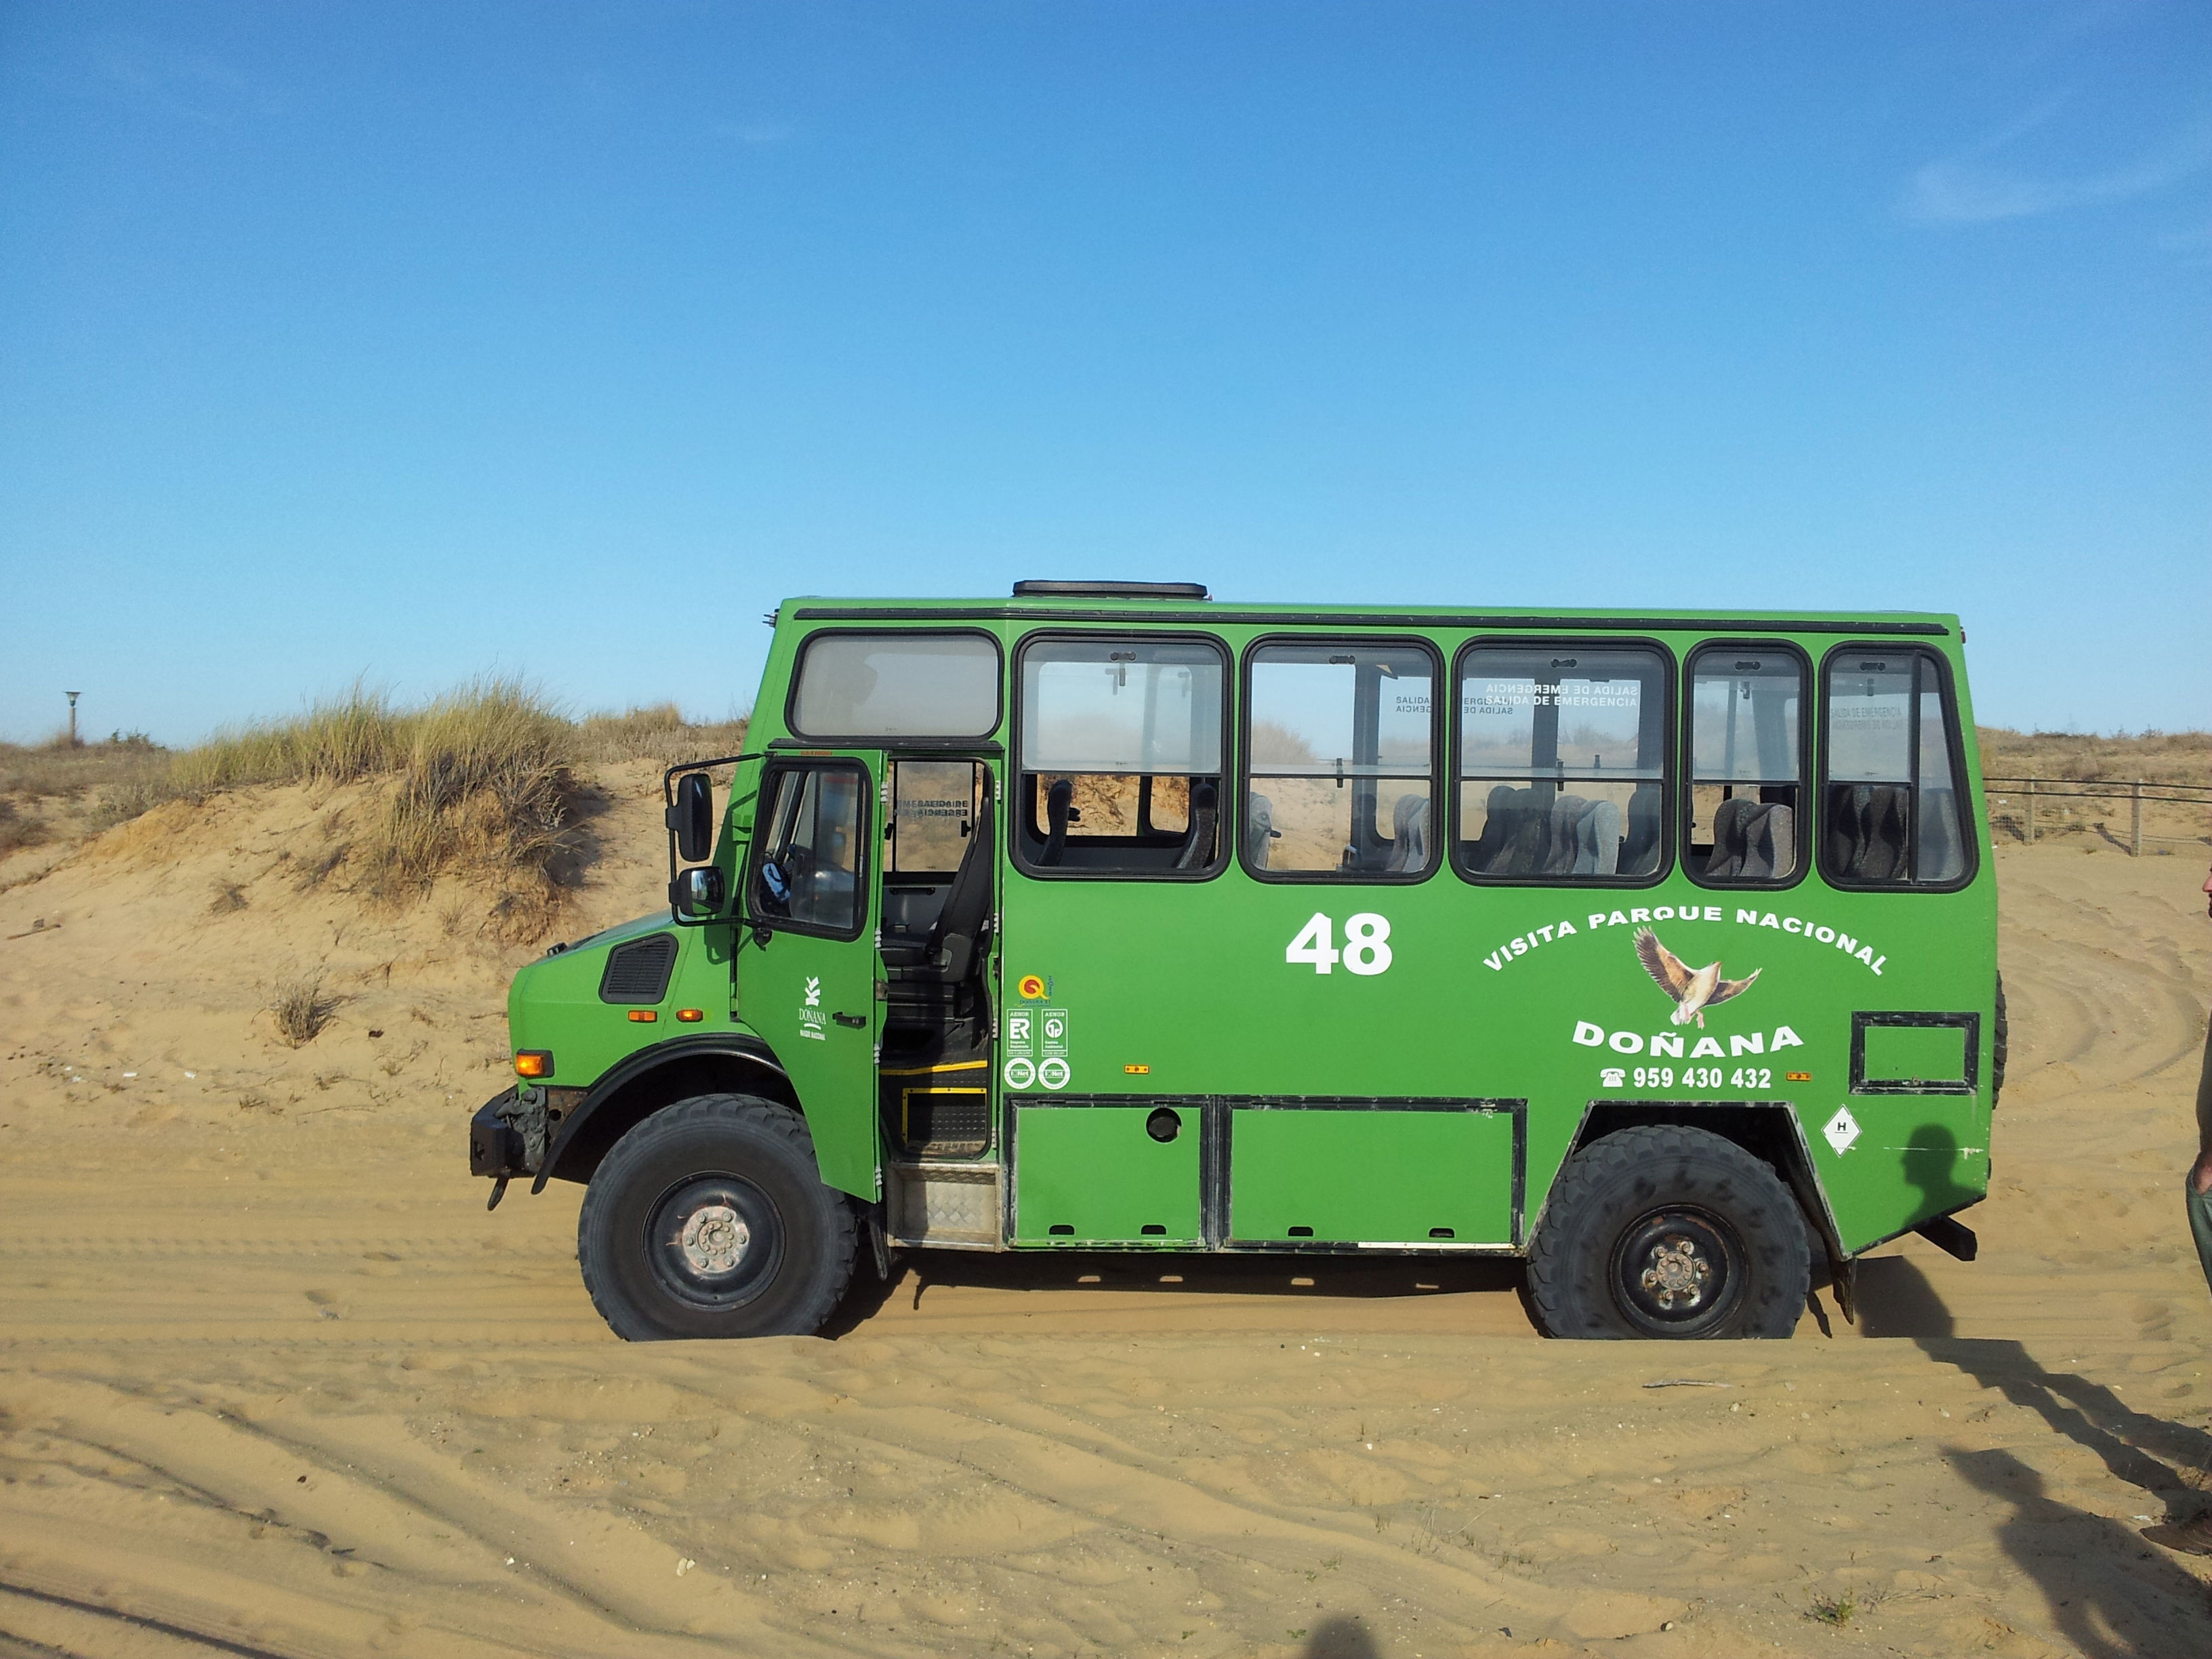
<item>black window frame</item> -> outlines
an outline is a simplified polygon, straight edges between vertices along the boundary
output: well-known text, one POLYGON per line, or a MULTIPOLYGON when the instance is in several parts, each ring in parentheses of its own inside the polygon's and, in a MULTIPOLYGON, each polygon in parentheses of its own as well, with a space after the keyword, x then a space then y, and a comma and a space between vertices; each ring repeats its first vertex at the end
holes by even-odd
POLYGON ((1696 714, 1694 694, 1698 656, 1705 652, 1721 649, 1785 653, 1796 659, 1803 678, 1800 701, 1798 747, 1803 795, 1797 825, 1799 855, 1794 874, 1779 880, 1710 882, 1692 869, 1686 855, 1681 859, 1682 873, 1694 884, 1705 890, 1778 892, 1793 890, 1807 878, 1814 866, 1808 839, 1819 840, 1820 785, 1816 781, 1814 740, 1817 727, 1814 709, 1821 702, 1820 679, 1808 653, 1792 641, 1720 638, 1702 640, 1681 653, 1680 684, 1683 689, 1680 728, 1680 785, 1676 806, 1680 848, 1687 854, 1694 812, 1696 714))
MULTIPOLYGON (((1037 880, 1152 881, 1187 884, 1215 880, 1234 863, 1227 845, 1236 817, 1218 800, 1214 855, 1207 866, 1199 870, 1114 871, 1036 865, 1028 860, 1024 842, 1031 806, 1023 744, 1026 711, 1021 689, 1024 659, 1032 646, 1059 641, 1121 641, 1206 644, 1220 653, 1222 670, 1220 788, 1226 790, 1235 778, 1237 767, 1235 714, 1237 654, 1224 638, 1210 630, 1147 628, 1047 628, 1025 632, 1012 642, 1007 696, 1012 705, 1006 764, 1005 834, 1010 866, 1024 876, 1037 880)), ((1139 830, 1149 823, 1150 799, 1140 786, 1139 830)))
POLYGON ((1670 805, 1678 787, 1679 692, 1682 667, 1676 653, 1661 638, 1638 635, 1609 637, 1485 635, 1463 641, 1452 655, 1449 688, 1451 706, 1446 777, 1450 793, 1449 862, 1461 879, 1477 888, 1512 889, 1544 888, 1557 890, 1643 890, 1660 885, 1674 872, 1676 814, 1670 805), (1560 880, 1552 876, 1498 877, 1472 871, 1463 863, 1463 782, 1461 772, 1463 717, 1462 688, 1467 659, 1480 650, 1523 649, 1560 653, 1577 651, 1610 652, 1644 649, 1654 653, 1661 665, 1661 727, 1656 749, 1659 758, 1659 856, 1654 870, 1647 875, 1560 880))
POLYGON ((1324 633, 1272 633, 1254 638, 1244 646, 1238 666, 1236 789, 1236 863, 1252 880, 1288 885, 1413 886, 1433 878, 1444 866, 1449 856, 1442 845, 1449 820, 1440 799, 1450 785, 1447 721, 1437 703, 1448 691, 1446 654, 1431 637, 1403 635, 1362 635, 1334 631, 1324 633), (1257 654, 1265 648, 1285 646, 1358 649, 1416 649, 1426 654, 1431 665, 1432 705, 1430 757, 1431 855, 1426 866, 1417 873, 1330 871, 1270 871, 1254 868, 1245 856, 1247 804, 1251 789, 1251 749, 1249 729, 1254 707, 1251 677, 1257 654))
POLYGON ((844 941, 866 937, 871 927, 874 806, 878 785, 865 761, 851 756, 806 756, 773 759, 765 766, 759 787, 754 831, 748 848, 741 890, 739 919, 744 927, 844 941), (855 925, 849 929, 831 928, 818 924, 757 914, 753 902, 756 882, 774 834, 773 817, 781 779, 794 773, 836 771, 856 773, 860 780, 854 877, 857 898, 855 925))
POLYGON ((997 634, 981 627, 921 628, 888 624, 877 627, 839 627, 812 629, 800 639, 794 648, 783 708, 783 728, 789 736, 812 746, 902 750, 914 746, 940 748, 982 744, 993 738, 1006 725, 1008 697, 1006 650, 997 634), (895 735, 854 733, 819 734, 802 729, 796 721, 796 702, 808 650, 818 640, 834 637, 885 637, 918 638, 975 637, 988 641, 994 652, 995 699, 992 725, 983 732, 895 735))
MULTIPOLYGON (((1816 850, 1822 882, 1838 892, 1954 893, 1972 885, 1979 873, 1982 821, 1978 796, 1969 793, 1955 678, 1946 655, 1917 640, 1890 642, 1848 641, 1831 647, 1821 658, 1816 685, 1819 703, 1816 850), (1891 658, 1907 653, 1934 665, 1951 770, 1952 792, 1961 815, 1957 828, 1962 856, 1960 875, 1946 882, 1897 881, 1869 882, 1838 878, 1827 860, 1826 812, 1832 780, 1829 775, 1831 671, 1839 658, 1869 653, 1891 658)), ((1917 866, 1919 836, 1920 715, 1917 700, 1923 691, 1916 676, 1909 727, 1911 733, 1910 766, 1914 808, 1908 842, 1908 868, 1917 866)))

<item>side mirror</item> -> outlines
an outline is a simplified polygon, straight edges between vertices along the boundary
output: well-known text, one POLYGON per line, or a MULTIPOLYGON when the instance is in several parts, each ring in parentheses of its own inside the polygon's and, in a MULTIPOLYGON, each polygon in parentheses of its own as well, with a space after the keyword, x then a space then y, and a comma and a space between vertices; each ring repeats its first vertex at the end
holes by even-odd
POLYGON ((713 866, 699 866, 682 871, 670 884, 670 902, 672 908, 680 912, 711 915, 720 912, 726 894, 721 870, 713 866))
POLYGON ((708 858, 713 850, 714 828, 712 784, 706 772, 686 773, 677 781, 674 802, 666 811, 667 827, 675 833, 679 857, 687 863, 696 863, 708 858))

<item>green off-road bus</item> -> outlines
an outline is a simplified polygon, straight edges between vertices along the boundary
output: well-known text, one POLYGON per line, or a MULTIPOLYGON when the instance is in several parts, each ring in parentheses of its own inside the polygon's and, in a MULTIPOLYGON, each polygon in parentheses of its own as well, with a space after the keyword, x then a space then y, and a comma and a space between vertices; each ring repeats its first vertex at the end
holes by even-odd
POLYGON ((516 975, 508 1008, 517 1084, 477 1113, 470 1158, 479 1176, 586 1182, 578 1247, 585 1285, 613 1330, 631 1340, 812 1332, 828 1320, 858 1266, 884 1273, 899 1249, 1522 1256, 1533 1315, 1557 1337, 1785 1336, 1820 1273, 1848 1313, 1855 1256, 1910 1231, 1970 1260, 1973 1236, 1951 1216, 1984 1196, 2004 1047, 1993 881, 1958 622, 1949 616, 1504 612, 1214 605, 1198 585, 1036 581, 1003 601, 790 600, 780 609, 744 753, 667 775, 672 908, 554 950, 516 975))

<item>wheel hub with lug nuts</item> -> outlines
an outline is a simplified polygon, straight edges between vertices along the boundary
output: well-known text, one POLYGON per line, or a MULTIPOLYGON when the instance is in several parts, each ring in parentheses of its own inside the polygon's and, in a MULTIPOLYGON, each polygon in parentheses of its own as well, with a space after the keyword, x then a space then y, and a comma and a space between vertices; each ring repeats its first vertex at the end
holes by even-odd
POLYGON ((683 1255, 693 1271, 702 1275, 728 1273, 738 1266, 750 1242, 750 1230, 734 1209, 725 1204, 708 1204, 694 1212, 684 1223, 678 1241, 683 1255))
POLYGON ((1713 1269, 1690 1238, 1674 1235, 1653 1245, 1647 1265, 1639 1277, 1642 1286, 1663 1310, 1686 1311, 1695 1307, 1704 1296, 1713 1269))

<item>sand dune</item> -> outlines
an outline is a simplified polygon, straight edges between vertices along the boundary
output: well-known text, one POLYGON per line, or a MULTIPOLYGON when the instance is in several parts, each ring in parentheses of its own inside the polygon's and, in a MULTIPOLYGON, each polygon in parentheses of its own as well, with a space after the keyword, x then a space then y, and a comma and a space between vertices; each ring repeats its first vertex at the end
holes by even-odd
MULTIPOLYGON (((302 881, 343 794, 276 788, 161 809, 0 897, 0 1653, 3 1655, 1273 1654, 1358 1656, 1853 1653, 2191 1656, 2212 1650, 2212 1565, 2163 1553, 2137 1533, 2212 1487, 2212 1309, 2187 1249, 2176 1195, 2212 966, 2195 861, 2043 846, 2000 854, 2015 1054, 1972 1267, 1912 1241, 1867 1264, 1856 1328, 1827 1303, 1790 1344, 1688 1347, 1540 1342, 1498 1264, 927 1260, 854 1297, 832 1340, 628 1347, 607 1335, 576 1279, 574 1188, 514 1194, 493 1215, 463 1168, 463 1122, 503 1075, 503 979, 522 957, 479 933, 484 896, 456 884, 398 914, 302 881), (342 1001, 327 1031, 293 1050, 263 1010, 279 980, 320 964, 342 1001)), ((594 867, 567 932, 650 908, 659 881, 652 774, 609 774, 594 867)))

